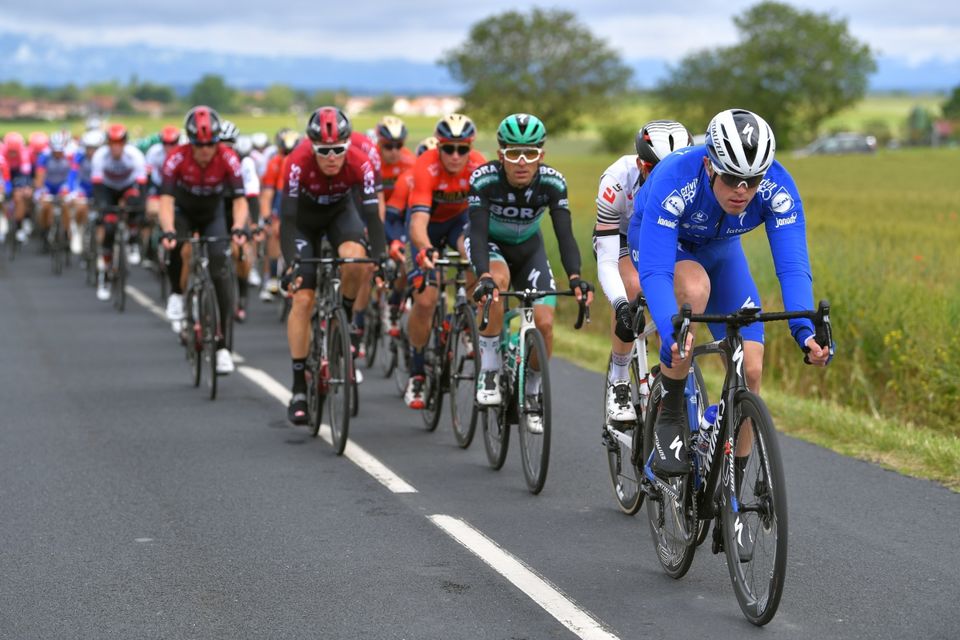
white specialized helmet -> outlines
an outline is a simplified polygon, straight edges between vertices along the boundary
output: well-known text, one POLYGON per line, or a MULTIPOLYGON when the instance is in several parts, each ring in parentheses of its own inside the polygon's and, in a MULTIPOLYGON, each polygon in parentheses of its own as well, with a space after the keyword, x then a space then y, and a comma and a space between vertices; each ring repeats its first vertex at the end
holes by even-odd
POLYGON ((251 139, 254 148, 262 151, 264 149, 268 146, 269 142, 269 136, 264 132, 259 131, 252 134, 251 139))
POLYGON ((775 146, 775 137, 768 123, 758 115, 743 109, 730 109, 718 113, 710 122, 707 128, 705 143, 714 171, 744 178, 750 178, 763 175, 769 168, 774 160, 775 146))
POLYGON ((84 147, 98 147, 104 145, 105 136, 101 129, 92 129, 87 131, 82 135, 81 142, 84 147))
POLYGON ((239 135, 236 139, 234 146, 234 149, 241 158, 250 154, 254 147, 251 136, 243 135, 239 135))

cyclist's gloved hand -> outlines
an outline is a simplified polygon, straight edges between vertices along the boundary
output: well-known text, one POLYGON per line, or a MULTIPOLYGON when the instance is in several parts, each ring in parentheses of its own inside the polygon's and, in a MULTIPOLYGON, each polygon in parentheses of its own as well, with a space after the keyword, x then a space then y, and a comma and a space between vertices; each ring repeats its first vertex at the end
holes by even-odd
POLYGON ((431 247, 424 247, 418 252, 415 259, 417 265, 421 268, 429 269, 433 268, 433 260, 435 260, 438 254, 437 248, 431 247))
POLYGON ((617 303, 615 310, 615 335, 622 341, 626 343, 632 342, 637 338, 632 329, 633 323, 633 315, 630 309, 630 304, 627 300, 622 300, 617 303))
POLYGON ((587 281, 582 279, 578 276, 575 276, 570 279, 569 285, 578 300, 585 300, 589 304, 592 300, 592 295, 590 295, 594 290, 593 285, 587 281))
POLYGON ((168 231, 163 233, 162 233, 160 237, 164 247, 168 251, 173 250, 176 246, 176 235, 174 231, 168 231))
POLYGON ((473 294, 474 301, 478 302, 482 301, 484 297, 494 294, 498 289, 495 282, 491 276, 484 276, 479 279, 473 294))
POLYGON ((299 270, 291 267, 284 271, 280 279, 280 289, 284 296, 288 297, 297 291, 303 278, 299 276, 299 270))
POLYGON ((391 259, 398 263, 403 261, 403 257, 405 252, 405 245, 400 239, 395 239, 390 242, 388 254, 391 259))

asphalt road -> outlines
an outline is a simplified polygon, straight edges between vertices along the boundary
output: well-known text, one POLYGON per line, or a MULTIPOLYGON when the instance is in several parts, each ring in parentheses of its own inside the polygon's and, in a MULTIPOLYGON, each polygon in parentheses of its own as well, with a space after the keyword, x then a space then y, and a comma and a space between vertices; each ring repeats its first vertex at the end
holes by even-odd
MULTIPOLYGON (((687 577, 674 582, 659 568, 643 511, 632 519, 616 510, 598 434, 601 377, 558 359, 552 363, 555 434, 549 477, 543 494, 533 497, 525 489, 515 440, 503 471, 489 470, 479 438, 467 452, 456 447, 446 415, 436 434, 425 433, 419 415, 403 407, 390 381, 369 373, 361 389, 361 413, 351 427, 348 454, 363 449, 410 486, 397 493, 350 459, 334 457, 328 444, 286 424, 283 404, 252 378, 291 382, 285 337, 272 306, 253 301, 250 321, 237 330, 236 347, 248 369, 220 379, 220 396, 213 403, 190 385, 184 357, 173 333, 151 310, 131 299, 124 315, 97 301, 76 267, 57 278, 32 248, 0 268, 0 638, 617 638, 955 638, 960 637, 960 496, 929 482, 909 478, 782 436, 790 515, 790 548, 785 592, 776 618, 762 631, 745 622, 736 603, 723 559, 702 546, 687 577), (504 557, 487 556, 512 582, 458 541, 471 533, 504 557)), ((130 284, 154 298, 160 287, 139 269, 130 284)))

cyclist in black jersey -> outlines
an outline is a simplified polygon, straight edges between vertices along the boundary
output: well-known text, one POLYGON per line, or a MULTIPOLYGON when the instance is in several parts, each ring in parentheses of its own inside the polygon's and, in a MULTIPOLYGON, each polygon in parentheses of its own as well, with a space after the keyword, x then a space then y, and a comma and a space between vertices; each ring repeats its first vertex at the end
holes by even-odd
MULTIPOLYGON (((498 129, 498 159, 479 167, 470 177, 469 226, 466 248, 479 281, 473 295, 476 301, 483 301, 489 294, 497 301, 499 292, 512 286, 517 289, 556 290, 555 280, 545 252, 540 226, 545 211, 549 209, 560 250, 563 266, 578 300, 585 296, 588 305, 593 299, 593 286, 580 278, 580 253, 573 234, 566 183, 561 173, 542 163, 546 130, 539 118, 528 114, 512 114, 503 120, 498 129)), ((480 334, 481 374, 478 378, 477 400, 480 405, 491 406, 500 404, 499 367, 499 338, 503 316, 501 306, 493 304, 490 311, 489 324, 480 334)), ((535 323, 545 338, 548 354, 552 352, 552 332, 555 298, 545 298, 535 309, 535 323)), ((539 393, 540 377, 531 374, 526 380, 525 402, 536 402, 539 393)))

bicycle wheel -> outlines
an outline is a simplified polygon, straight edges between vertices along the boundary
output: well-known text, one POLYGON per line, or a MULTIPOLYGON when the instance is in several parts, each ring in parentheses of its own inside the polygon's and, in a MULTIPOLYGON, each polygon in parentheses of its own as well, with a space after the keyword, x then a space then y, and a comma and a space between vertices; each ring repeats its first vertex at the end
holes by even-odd
POLYGON ((351 412, 351 387, 354 383, 353 366, 350 339, 350 327, 343 309, 338 307, 328 320, 328 368, 329 372, 328 387, 328 399, 332 445, 337 455, 342 455, 347 442, 351 412))
POLYGON ((380 343, 383 325, 381 316, 382 302, 383 296, 380 292, 376 292, 371 297, 367 312, 367 325, 364 334, 365 358, 365 368, 369 369, 374 366, 378 352, 378 347, 380 343))
POLYGON ((782 593, 786 571, 788 536, 787 503, 782 462, 772 418, 764 402, 754 392, 742 391, 737 394, 733 414, 733 452, 743 451, 747 441, 751 444, 748 456, 735 458, 732 467, 730 457, 725 460, 723 489, 725 498, 722 510, 722 533, 730 576, 741 610, 751 623, 761 626, 769 622, 776 613, 782 593), (743 425, 748 418, 753 425, 743 425))
POLYGON ((518 402, 520 406, 519 439, 523 472, 529 491, 535 495, 541 492, 545 483, 549 465, 551 434, 551 405, 549 364, 546 346, 542 334, 536 329, 529 329, 525 335, 524 381, 533 371, 531 363, 534 354, 540 368, 541 386, 537 410, 528 412, 525 402, 519 399, 524 397, 523 390, 518 390, 518 402), (539 429, 533 427, 539 419, 539 429))
POLYGON ((202 342, 200 326, 194 310, 198 308, 195 298, 197 294, 194 288, 190 287, 187 292, 185 299, 185 318, 182 324, 181 333, 182 341, 185 347, 188 364, 190 368, 193 386, 199 386, 202 375, 202 342))
POLYGON ((307 387, 308 423, 315 438, 318 434, 322 419, 322 413, 327 393, 327 382, 323 369, 321 346, 325 336, 320 327, 319 315, 314 311, 311 321, 312 328, 310 345, 305 365, 305 375, 307 387))
POLYGON ((479 368, 479 358, 476 348, 478 342, 476 322, 469 306, 464 306, 456 315, 456 324, 448 344, 449 351, 448 384, 452 427, 458 445, 462 448, 467 448, 471 443, 475 433, 478 415, 478 409, 475 399, 476 395, 477 375, 479 368))
MULTIPOLYGON (((632 461, 632 448, 634 444, 634 435, 641 427, 639 420, 634 422, 609 424, 606 417, 607 395, 610 391, 610 386, 604 378, 603 425, 609 472, 615 497, 622 512, 628 515, 635 515, 642 505, 645 494, 640 487, 640 472, 632 461), (617 433, 609 433, 611 426, 617 433)), ((636 361, 632 359, 629 367, 631 394, 635 401, 638 397, 639 379, 636 361)), ((638 409, 637 416, 641 415, 638 409)))
POLYGON ((403 324, 401 326, 401 335, 396 341, 397 350, 396 357, 396 365, 394 368, 393 375, 397 392, 400 397, 403 397, 410 375, 410 347, 403 324))
POLYGON ((381 338, 382 342, 381 349, 381 358, 380 358, 383 376, 386 378, 392 376, 398 360, 398 341, 387 333, 383 333, 381 338))
POLYGON ((113 305, 118 312, 123 312, 125 307, 125 283, 127 272, 126 242, 119 230, 116 232, 118 239, 114 244, 112 278, 111 284, 113 305))
POLYGON ((506 414, 503 406, 483 408, 480 412, 480 419, 482 420, 485 450, 490 466, 495 470, 501 469, 505 461, 508 449, 510 429, 506 419, 506 414))
POLYGON ((443 320, 434 316, 434 328, 431 331, 428 343, 424 351, 425 367, 424 390, 424 407, 421 413, 425 428, 429 432, 435 431, 439 423, 443 402, 444 354, 442 343, 443 320))
MULTIPOLYGON (((667 575, 675 579, 681 578, 689 569, 696 551, 697 522, 696 505, 691 474, 664 480, 654 476, 645 478, 654 485, 654 492, 646 500, 649 523, 659 562, 667 575)), ((660 407, 662 392, 661 376, 657 375, 652 385, 646 418, 644 422, 643 453, 640 465, 645 465, 650 458, 653 445, 653 430, 660 407)))
POLYGON ((206 283, 202 290, 199 307, 202 344, 202 359, 208 370, 208 386, 210 399, 215 400, 217 393, 217 377, 216 362, 217 340, 219 321, 216 294, 212 284, 206 283))
POLYGON ((62 233, 62 224, 59 216, 55 216, 51 233, 52 240, 50 249, 52 266, 52 270, 55 275, 61 275, 63 270, 64 260, 62 233))

